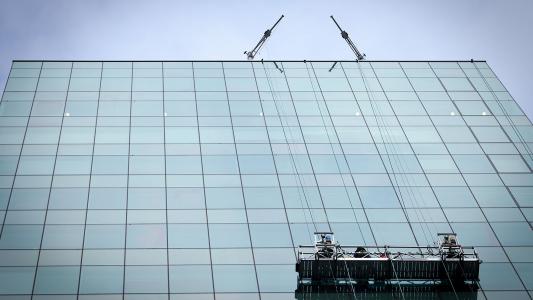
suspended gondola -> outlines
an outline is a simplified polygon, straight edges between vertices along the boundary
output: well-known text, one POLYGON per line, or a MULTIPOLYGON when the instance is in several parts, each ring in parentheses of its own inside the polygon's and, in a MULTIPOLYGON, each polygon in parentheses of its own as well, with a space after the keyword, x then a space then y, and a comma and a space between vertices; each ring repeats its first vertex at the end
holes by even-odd
POLYGON ((477 253, 473 247, 465 247, 458 243, 456 233, 439 233, 440 245, 433 247, 406 246, 402 247, 382 246, 342 246, 336 242, 332 232, 314 232, 315 241, 313 245, 299 247, 296 268, 300 288, 307 286, 342 286, 378 284, 408 282, 420 284, 459 285, 476 283, 479 279, 479 267, 481 263, 477 253))

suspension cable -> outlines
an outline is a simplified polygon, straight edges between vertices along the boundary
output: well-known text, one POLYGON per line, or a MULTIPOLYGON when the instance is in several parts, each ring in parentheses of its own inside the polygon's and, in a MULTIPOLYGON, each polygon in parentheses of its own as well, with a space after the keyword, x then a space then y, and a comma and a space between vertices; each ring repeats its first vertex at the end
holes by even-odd
MULTIPOLYGON (((276 113, 279 119, 284 138, 286 143, 289 154, 291 166, 294 169, 295 173, 294 175, 301 189, 302 193, 298 192, 298 196, 302 205, 302 211, 304 214, 304 219, 307 220, 306 213, 303 207, 303 203, 301 198, 302 194, 303 194, 308 211, 311 218, 311 221, 315 231, 318 231, 317 225, 312 212, 310 204, 304 189, 304 185, 300 175, 296 161, 294 157, 287 133, 283 124, 284 117, 282 116, 276 100, 276 92, 268 74, 268 68, 265 68, 264 62, 262 62, 262 67, 265 74, 270 93, 271 93, 276 113)), ((291 131, 289 127, 289 134, 291 135, 291 139, 295 139, 294 138, 291 131)), ((311 243, 313 240, 309 231, 309 236, 311 243)), ((309 225, 306 220, 307 226, 309 225)))
MULTIPOLYGON (((441 261, 441 263, 445 271, 451 286, 453 291, 456 298, 457 299, 459 299, 458 295, 452 281, 448 271, 444 263, 444 261, 441 261)), ((428 224, 424 222, 426 225, 429 231, 430 231, 429 225, 428 224)), ((385 131, 387 127, 385 125, 385 131)), ((417 208, 417 212, 419 209, 420 208, 417 208)), ((386 150, 386 146, 384 144, 385 148, 386 150)), ((421 227, 423 230, 422 224, 421 227)), ((391 167, 392 169, 392 165, 391 163, 391 167)), ((373 69, 372 65, 371 68, 373 69)), ((376 107, 378 107, 377 104, 376 107)), ((410 222, 409 219, 408 222, 410 222)), ((432 238, 433 240, 433 235, 432 238)), ((416 236, 415 239, 416 241, 416 236)), ((426 239, 427 241, 427 236, 426 239)), ((393 174, 395 174, 394 172, 393 174)), ((394 177, 396 177, 395 175, 394 177)), ((363 74, 362 75, 363 77, 363 74)), ((372 102, 372 99, 371 100, 372 102)), ((379 111, 379 108, 378 109, 379 111)), ((423 217, 423 214, 422 215, 423 217)), ((401 287, 400 288, 401 290, 401 287)))
MULTIPOLYGON (((448 218, 444 212, 444 210, 440 204, 439 202, 440 211, 441 210, 448 224, 450 227, 448 218)), ((458 266, 460 269, 462 274, 465 275, 466 272, 465 271, 462 265, 463 264, 458 264, 458 266)), ((422 104, 420 97, 417 91, 414 91, 414 92, 417 97, 418 101, 422 104)), ((475 292, 472 286, 471 285, 467 285, 470 291, 474 293, 475 292)), ((407 76, 403 67, 401 65, 400 67, 404 75, 407 76)), ((413 87, 410 79, 408 78, 407 78, 411 86, 412 87, 413 87)), ((425 110, 427 114, 427 111, 424 107, 424 112, 425 110)), ((434 126, 433 121, 431 121, 431 122, 434 126)), ((443 262, 443 267, 445 268, 444 264, 443 262)), ((449 276, 447 273, 447 277, 449 278, 449 276)), ((447 271, 446 268, 445 271, 447 271)), ((435 228, 436 230, 436 225, 435 228)))
MULTIPOLYGON (((356 222, 358 228, 364 243, 366 246, 366 240, 363 233, 350 197, 346 183, 339 163, 333 145, 324 117, 324 115, 320 107, 320 104, 318 100, 309 68, 306 61, 304 61, 308 76, 311 86, 313 96, 317 105, 324 129, 331 149, 331 153, 333 156, 342 181, 345 192, 356 222)), ((348 277, 350 287, 354 298, 357 299, 357 297, 354 286, 354 282, 351 277, 349 268, 347 264, 346 260, 343 260, 346 273, 348 277)), ((339 147, 342 147, 339 139, 339 147)), ((327 108, 327 106, 324 99, 324 104, 327 108)), ((328 115, 331 117, 328 110, 328 115)), ((348 162, 346 161, 348 167, 348 162)), ((350 175, 351 177, 351 170, 350 175)), ((314 74, 314 68, 313 71, 314 74)))
MULTIPOLYGON (((320 114, 323 126, 327 136, 329 145, 330 145, 331 153, 335 160, 336 166, 341 178, 344 190, 347 198, 360 234, 363 240, 363 242, 366 246, 366 239, 360 224, 358 220, 357 215, 350 196, 347 185, 345 180, 336 154, 333 145, 324 117, 324 114, 320 106, 311 75, 307 62, 304 62, 307 72, 309 80, 311 84, 312 92, 320 114)), ((350 177, 351 177, 351 170, 345 155, 340 141, 337 136, 337 140, 339 144, 339 147, 346 163, 350 177)), ((324 104, 326 107, 326 112, 331 120, 331 116, 329 113, 329 109, 327 109, 327 105, 324 98, 324 104)), ((314 78, 316 78, 316 74, 312 65, 311 64, 311 68, 313 68, 314 78)), ((336 129, 332 122, 332 127, 336 135, 336 129)), ((318 88, 321 91, 320 85, 317 80, 318 88)), ((355 181, 354 186, 355 188, 355 181)))
MULTIPOLYGON (((335 282, 337 282, 337 277, 336 279, 335 273, 333 269, 333 261, 329 261, 328 265, 331 273, 335 282)), ((331 231, 331 227, 329 219, 323 203, 322 204, 326 220, 327 223, 330 231, 331 231)), ((308 151, 306 150, 308 158, 310 164, 314 175, 314 169, 312 165, 311 159, 308 151)), ((336 296, 339 297, 339 292, 337 284, 335 284, 336 296)), ((284 79, 288 85, 288 81, 286 75, 284 75, 284 79)), ((309 211, 311 211, 308 201, 307 203, 309 211)), ((322 196, 320 190, 318 190, 320 196, 322 199, 322 196)), ((290 95, 290 88, 289 90, 289 94, 291 98, 291 102, 292 101, 292 95, 290 95)), ((306 139, 305 138, 302 131, 302 138, 306 139)), ((358 297, 354 294, 355 300, 358 297)), ((317 185, 317 189, 319 189, 318 184, 316 181, 317 185)), ((298 119, 298 115, 294 116, 298 119)), ((315 229, 317 228, 317 227, 314 223, 315 229)), ((292 157, 291 155, 291 159, 295 159, 292 157)), ((296 110, 295 108, 295 112, 296 114, 296 110)), ((306 142, 304 139, 304 143, 306 142)), ((302 188, 303 190, 303 186, 302 184, 302 188)), ((294 107, 294 102, 293 105, 294 107)))
MULTIPOLYGON (((357 66, 362 78, 366 93, 369 97, 371 108, 373 112, 374 118, 376 119, 376 123, 381 136, 384 143, 384 148, 391 167, 391 170, 395 179, 397 185, 398 185, 395 173, 390 159, 385 141, 383 137, 384 136, 377 120, 377 115, 374 108, 373 101, 374 101, 372 92, 370 91, 366 82, 365 77, 362 70, 360 62, 356 62, 357 66)), ((396 278, 402 299, 406 300, 405 298, 402 287, 394 266, 393 261, 390 259, 387 248, 385 248, 386 255, 388 256, 396 278)), ((404 207, 400 198, 403 198, 400 188, 398 191, 400 193, 399 202, 402 209, 407 220, 412 232, 414 232, 410 223, 409 218, 404 207)), ((378 150, 378 154, 381 156, 379 149, 378 150)), ((391 179, 391 181, 394 189, 394 184, 391 179)), ((389 174, 389 180, 391 177, 389 174)), ((415 237, 414 237, 416 242, 416 235, 415 237)), ((376 146, 377 149, 377 143, 376 146)))
MULTIPOLYGON (((261 62, 262 67, 272 99, 276 112, 277 117, 279 118, 281 127, 286 145, 289 152, 290 162, 291 166, 295 173, 294 176, 296 180, 295 183, 297 183, 301 189, 301 194, 299 189, 297 187, 298 196, 307 230, 308 236, 311 243, 314 243, 312 236, 309 226, 309 222, 307 218, 307 212, 305 211, 304 204, 302 200, 302 195, 303 194, 307 208, 307 210, 310 216, 312 224, 314 228, 315 232, 318 231, 317 225, 314 218, 313 213, 306 195, 302 179, 301 179, 297 164, 293 154, 292 150, 287 133, 283 124, 284 118, 281 113, 281 110, 278 106, 276 98, 276 90, 272 82, 268 73, 268 68, 265 67, 265 63, 261 62)), ((291 131, 288 127, 289 135, 291 136, 291 140, 295 141, 294 137, 291 131)), ((312 288, 309 294, 309 299, 313 298, 312 297, 312 288)), ((303 291, 304 300, 306 290, 304 286, 303 291)))
MULTIPOLYGON (((399 187, 397 175, 391 160, 391 156, 389 152, 386 139, 388 138, 383 134, 383 130, 387 130, 387 125, 383 121, 381 116, 381 112, 378 106, 374 107, 374 101, 373 92, 369 88, 362 70, 360 63, 357 63, 358 69, 361 75, 365 90, 369 97, 371 107, 383 144, 386 156, 392 172, 392 176, 387 172, 399 201, 400 206, 403 211, 406 218, 408 222, 408 225, 413 233, 415 241, 418 245, 417 237, 414 235, 414 231, 411 223, 410 218, 406 211, 405 204, 404 196, 402 191, 399 187), (379 120, 380 119, 383 126, 381 126, 379 120), (375 111, 379 110, 379 112, 375 111)), ((382 158, 382 155, 378 149, 378 153, 382 158)))
MULTIPOLYGON (((378 112, 383 125, 383 127, 387 134, 383 138, 384 145, 385 149, 388 142, 384 139, 387 138, 392 148, 391 156, 398 168, 398 175, 405 187, 405 189, 409 197, 405 197, 410 201, 417 219, 426 243, 430 241, 435 245, 437 244, 435 237, 431 230, 429 222, 427 222, 420 204, 417 199, 417 195, 423 198, 418 188, 414 188, 414 186, 411 182, 410 176, 404 168, 403 166, 405 162, 398 153, 396 147, 396 142, 393 141, 391 132, 388 130, 389 126, 383 122, 381 110, 377 104, 376 109, 378 112), (428 235, 425 234, 427 229, 428 235)), ((383 88, 381 82, 378 77, 376 77, 381 89, 385 95, 386 102, 390 104, 390 101, 383 88)), ((388 159, 392 169, 391 157, 389 155, 388 159)), ((435 232, 438 232, 436 225, 432 223, 435 228, 435 232)), ((370 65, 371 69, 375 73, 374 67, 370 65)), ((393 168, 393 173, 396 179, 396 173, 393 168)), ((411 146, 410 147, 413 152, 413 155, 416 155, 411 146)), ((395 119, 399 122, 397 115, 395 119)), ((397 188, 401 191, 401 186, 397 188)))
POLYGON ((522 135, 518 127, 513 120, 510 114, 505 107, 495 92, 481 72, 479 68, 476 63, 473 63, 474 66, 481 79, 482 79, 484 84, 491 94, 497 104, 502 111, 504 116, 508 122, 511 128, 523 146, 526 154, 532 162, 533 160, 533 153, 529 145, 525 139, 522 135))
MULTIPOLYGON (((378 126, 378 129, 382 138, 386 152, 388 152, 387 147, 387 143, 386 139, 388 135, 386 135, 382 134, 381 130, 381 126, 379 124, 377 116, 378 114, 375 113, 375 110, 374 112, 374 117, 378 126)), ((372 99, 373 97, 374 96, 370 93, 365 81, 362 82, 365 84, 365 89, 368 96, 369 94, 369 99, 372 99)), ((393 173, 395 173, 393 165, 392 166, 390 155, 387 155, 387 160, 391 166, 393 173)), ((345 76, 347 79, 347 75, 344 69, 341 64, 341 69, 342 69, 345 76)), ((359 70, 361 77, 363 73, 360 67, 359 70)), ((348 80, 348 84, 350 87, 352 86, 350 82, 348 80)), ((405 215, 407 219, 408 217, 404 210, 404 215, 405 215)), ((422 226, 422 229, 425 236, 425 232, 422 226)), ((371 102, 371 107, 374 109, 374 108, 371 102)), ((381 155, 378 151, 378 155, 380 155, 381 157, 381 155)), ((353 88, 351 88, 352 90, 352 94, 353 92, 353 88)), ((382 161, 383 164, 385 165, 386 164, 382 161)), ((391 182, 395 182, 392 180, 391 178, 391 182)), ((412 206, 416 208, 418 206, 412 206)), ((373 139, 371 134, 372 141, 374 138, 373 139)), ((394 146, 394 144, 390 143, 394 146)), ((395 189, 395 193, 397 193, 396 191, 395 189)), ((384 123, 383 120, 382 123, 384 123)), ((396 176, 395 174, 393 175, 396 176)), ((366 211, 365 214, 366 216, 366 211)))

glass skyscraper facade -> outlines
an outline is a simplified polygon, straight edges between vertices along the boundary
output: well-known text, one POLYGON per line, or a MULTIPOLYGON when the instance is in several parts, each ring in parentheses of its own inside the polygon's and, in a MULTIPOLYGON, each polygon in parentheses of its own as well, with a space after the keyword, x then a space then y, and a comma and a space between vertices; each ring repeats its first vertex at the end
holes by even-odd
MULTIPOLYGON (((297 274, 295 268, 297 246, 312 244, 311 236, 315 230, 333 231, 342 245, 434 246, 438 232, 456 232, 462 245, 475 246, 482 260, 479 290, 450 292, 375 294, 367 293, 345 294, 347 298, 450 299, 531 299, 533 287, 533 155, 533 125, 484 61, 411 62, 255 61, 13 61, 0 107, 0 299, 296 299, 297 274)), ((306 299, 326 299, 328 295, 302 295, 306 299)), ((338 299, 338 294, 329 292, 329 298, 338 299)))

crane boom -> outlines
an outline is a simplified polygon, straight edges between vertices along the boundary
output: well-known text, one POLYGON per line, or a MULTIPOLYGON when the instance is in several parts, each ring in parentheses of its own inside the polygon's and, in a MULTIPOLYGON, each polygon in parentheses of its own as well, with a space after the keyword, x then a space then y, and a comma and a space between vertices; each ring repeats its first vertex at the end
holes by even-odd
POLYGON ((365 54, 360 52, 350 38, 347 32, 343 30, 334 18, 333 16, 330 16, 333 21, 338 28, 341 32, 341 34, 342 38, 346 40, 347 43, 356 56, 358 61, 360 60, 364 60, 366 55, 365 54))
POLYGON ((264 33, 262 37, 256 45, 251 51, 246 51, 243 53, 247 55, 248 60, 253 60, 258 53, 259 51, 266 41, 271 34, 273 30, 281 20, 284 16, 285 15, 281 15, 281 16, 270 29, 267 29, 264 33))

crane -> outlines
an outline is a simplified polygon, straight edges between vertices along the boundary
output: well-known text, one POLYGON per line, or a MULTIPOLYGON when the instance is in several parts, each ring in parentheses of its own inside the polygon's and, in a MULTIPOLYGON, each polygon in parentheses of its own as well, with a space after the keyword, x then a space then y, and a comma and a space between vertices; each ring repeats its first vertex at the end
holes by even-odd
POLYGON ((273 29, 274 29, 284 16, 285 15, 281 15, 281 16, 270 29, 267 29, 260 40, 253 49, 249 51, 245 51, 244 54, 247 55, 248 60, 253 60, 270 35, 271 35, 273 29))
POLYGON ((342 29, 333 16, 330 16, 333 21, 338 28, 341 32, 341 34, 342 38, 346 40, 347 43, 356 56, 358 61, 363 60, 364 60, 366 56, 365 54, 360 52, 350 38, 347 32, 342 29))

